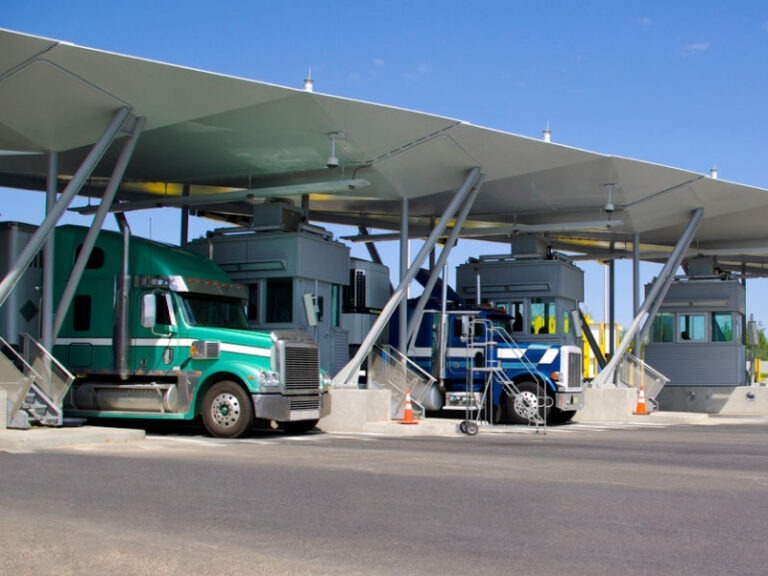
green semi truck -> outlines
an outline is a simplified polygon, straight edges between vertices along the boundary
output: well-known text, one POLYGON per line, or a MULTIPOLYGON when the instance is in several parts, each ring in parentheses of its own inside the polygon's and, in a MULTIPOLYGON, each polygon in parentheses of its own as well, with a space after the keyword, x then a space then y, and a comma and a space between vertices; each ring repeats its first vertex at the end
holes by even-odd
MULTIPOLYGON (((296 331, 255 332, 248 328, 244 308, 247 294, 244 286, 233 283, 218 266, 206 258, 175 247, 119 233, 101 231, 54 343, 53 355, 77 377, 64 401, 65 414, 78 417, 168 420, 193 420, 199 416, 211 436, 234 438, 244 434, 256 423, 271 424, 290 432, 307 432, 330 410, 329 379, 320 369, 318 346, 307 333, 296 331)), ((56 254, 54 300, 58 302, 88 230, 75 226, 63 226, 56 229, 56 254)))

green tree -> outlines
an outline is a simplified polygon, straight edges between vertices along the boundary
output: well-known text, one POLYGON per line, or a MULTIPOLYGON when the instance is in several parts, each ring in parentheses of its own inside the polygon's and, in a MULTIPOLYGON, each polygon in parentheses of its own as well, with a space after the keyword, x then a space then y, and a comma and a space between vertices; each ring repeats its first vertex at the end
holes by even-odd
POLYGON ((762 361, 768 360, 768 337, 766 337, 765 328, 761 320, 757 325, 758 340, 756 350, 756 357, 762 361))

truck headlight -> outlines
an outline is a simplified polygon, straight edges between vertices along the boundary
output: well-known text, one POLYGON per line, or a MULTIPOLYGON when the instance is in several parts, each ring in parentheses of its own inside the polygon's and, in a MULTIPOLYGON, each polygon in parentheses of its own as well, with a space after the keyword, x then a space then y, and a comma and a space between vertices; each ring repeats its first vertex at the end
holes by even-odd
POLYGON ((279 379, 279 375, 275 372, 269 371, 261 371, 259 374, 259 382, 261 386, 269 387, 278 386, 280 383, 279 379))

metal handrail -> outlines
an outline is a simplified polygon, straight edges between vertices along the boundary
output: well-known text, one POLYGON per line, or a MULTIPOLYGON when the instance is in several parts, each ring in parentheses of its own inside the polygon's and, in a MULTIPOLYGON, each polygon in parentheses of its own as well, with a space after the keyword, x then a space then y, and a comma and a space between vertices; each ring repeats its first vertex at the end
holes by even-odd
POLYGON ((637 388, 642 384, 644 391, 645 398, 655 403, 655 399, 663 388, 670 381, 667 377, 640 359, 630 353, 625 353, 620 363, 618 373, 620 382, 628 387, 637 388))
POLYGON ((34 373, 38 376, 34 382, 55 406, 61 409, 63 400, 75 378, 57 359, 36 340, 28 334, 21 334, 27 364, 35 367, 34 373))
MULTIPOLYGON (((467 341, 468 346, 480 344, 486 351, 485 356, 486 365, 489 365, 489 355, 487 351, 490 346, 498 346, 499 341, 511 349, 515 349, 520 352, 519 361, 526 371, 537 381, 539 380, 535 373, 535 365, 527 358, 526 353, 504 328, 495 325, 489 320, 476 318, 472 321, 474 325, 483 326, 484 340, 467 341), (494 338, 495 334, 498 338, 498 343, 494 338)), ((489 367, 493 376, 502 386, 506 392, 514 396, 521 394, 516 385, 507 375, 497 354, 493 365, 489 367)), ((549 407, 553 405, 552 399, 544 392, 543 396, 539 396, 538 400, 542 406, 549 407)), ((537 412, 536 417, 532 419, 535 426, 546 425, 546 421, 537 412)), ((487 397, 489 381, 486 381, 481 401, 485 403, 487 397)), ((473 330, 473 334, 477 334, 477 330, 473 330)), ((473 365, 473 372, 477 370, 473 365)))
POLYGON ((34 379, 29 377, 30 373, 37 374, 33 368, 29 365, 19 352, 0 336, 0 361, 3 365, 0 369, 1 373, 5 367, 8 369, 8 373, 2 372, 7 376, 14 380, 10 382, 0 382, 0 388, 4 389, 8 394, 8 399, 11 404, 7 415, 9 422, 13 420, 15 416, 25 399, 34 379), (14 382, 18 385, 13 387, 14 382))
POLYGON ((388 345, 376 345, 370 357, 369 381, 373 381, 397 393, 398 407, 405 402, 406 391, 410 390, 412 403, 417 406, 419 413, 424 414, 426 409, 424 398, 431 390, 436 381, 435 378, 398 350, 388 345), (377 368, 377 360, 383 363, 384 370, 380 373, 377 368), (393 377, 393 373, 397 373, 399 377, 393 377), (377 378, 380 374, 381 378, 377 378))

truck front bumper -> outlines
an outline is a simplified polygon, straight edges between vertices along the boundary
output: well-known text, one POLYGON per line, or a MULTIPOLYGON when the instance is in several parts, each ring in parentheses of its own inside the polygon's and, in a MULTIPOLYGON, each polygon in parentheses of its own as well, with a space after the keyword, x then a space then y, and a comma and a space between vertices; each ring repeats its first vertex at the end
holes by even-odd
POLYGON ((578 411, 584 407, 584 392, 557 392, 555 398, 555 407, 563 411, 578 411))
POLYGON ((276 394, 252 394, 255 418, 282 422, 291 421, 316 420, 326 416, 330 413, 331 401, 329 394, 325 393, 319 395, 297 396, 287 396, 276 394))

